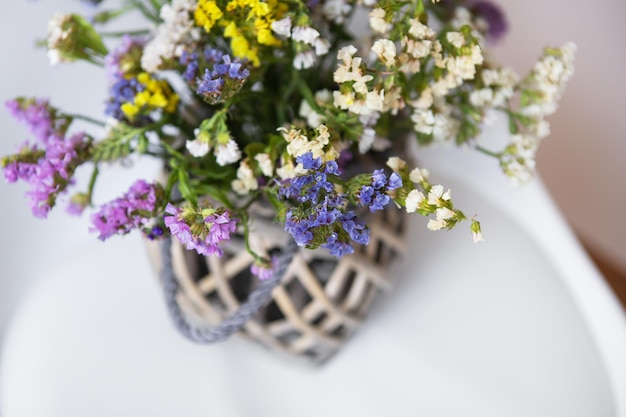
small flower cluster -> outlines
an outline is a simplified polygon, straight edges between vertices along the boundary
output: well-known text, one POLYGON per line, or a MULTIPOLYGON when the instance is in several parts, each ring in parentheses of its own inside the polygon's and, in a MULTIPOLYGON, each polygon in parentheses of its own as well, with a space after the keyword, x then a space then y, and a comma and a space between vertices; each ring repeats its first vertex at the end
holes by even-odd
POLYGON ((92 231, 97 232, 100 240, 105 240, 115 235, 123 235, 128 233, 133 230, 146 226, 149 222, 149 218, 154 216, 156 208, 159 206, 163 191, 159 185, 146 183, 144 180, 137 180, 123 196, 107 203, 100 207, 99 211, 93 214, 91 218, 92 226, 92 231))
MULTIPOLYGON (((521 182, 531 177, 538 144, 550 132, 546 117, 552 114, 573 71, 574 45, 547 50, 529 74, 522 78, 490 57, 489 47, 507 28, 501 10, 486 0, 433 1, 273 0, 202 0, 128 1, 120 8, 100 9, 102 1, 90 0, 90 19, 74 14, 56 14, 50 22, 46 44, 52 64, 82 60, 103 67, 109 94, 103 113, 110 116, 106 123, 91 117, 63 114, 41 99, 18 99, 7 104, 14 117, 26 124, 37 141, 0 160, 7 181, 25 180, 31 184, 30 199, 34 214, 43 218, 72 183, 77 167, 90 164, 93 169, 87 190, 71 196, 70 209, 76 214, 91 206, 102 165, 125 161, 134 156, 160 158, 168 174, 162 186, 138 180, 125 195, 101 206, 92 217, 92 230, 102 240, 140 228, 149 238, 173 235, 187 248, 205 255, 222 255, 222 243, 238 232, 248 241, 254 203, 260 200, 271 204, 280 223, 300 247, 328 249, 336 257, 354 252, 353 244, 368 244, 367 214, 395 206, 427 217, 430 230, 449 229, 466 220, 475 241, 483 239, 479 223, 454 207, 448 188, 430 182, 428 170, 408 167, 404 140, 413 140, 422 146, 443 141, 470 148, 496 158, 507 175, 521 182), (501 152, 483 148, 476 139, 496 111, 508 116, 511 140, 501 152), (115 32, 100 29, 133 9, 154 24, 151 30, 124 33, 114 46, 115 32), (73 130, 76 118, 106 128, 93 137, 73 130), (351 30, 362 16, 368 16, 367 34, 360 42, 351 30)), ((263 279, 270 276, 275 263, 268 255, 246 248, 254 258, 253 273, 263 279)))
POLYGON ((222 256, 223 252, 219 245, 223 241, 230 239, 230 234, 235 232, 236 228, 237 220, 231 217, 230 212, 224 209, 214 209, 210 207, 201 207, 195 208, 187 204, 177 207, 170 203, 166 207, 164 221, 171 234, 177 238, 188 250, 194 250, 203 255, 208 256, 213 255, 222 256))
MULTIPOLYGON (((196 93, 202 97, 208 104, 215 104, 223 102, 235 95, 240 89, 250 74, 241 61, 237 59, 232 62, 229 55, 223 54, 221 58, 222 62, 215 64, 211 70, 206 68, 202 78, 198 80, 196 93)), ((186 74, 192 71, 187 70, 186 74)))
POLYGON ((308 152, 296 158, 297 163, 301 165, 305 174, 283 181, 278 193, 281 198, 287 200, 294 200, 301 204, 287 211, 285 219, 285 230, 290 233, 298 245, 311 248, 322 247, 328 249, 333 256, 341 256, 352 253, 354 250, 349 241, 364 245, 369 244, 369 232, 365 224, 359 220, 354 211, 346 209, 348 201, 346 195, 337 192, 333 184, 328 177, 337 177, 341 174, 335 161, 329 161, 323 164, 321 158, 314 158, 312 152, 308 152))
POLYGON ((546 49, 541 60, 537 62, 530 74, 522 82, 522 91, 520 99, 520 107, 517 112, 511 114, 515 128, 510 145, 501 153, 500 162, 505 172, 519 182, 527 182, 532 176, 535 166, 535 155, 542 140, 549 135, 550 130, 546 117, 555 112, 566 84, 573 74, 573 61, 576 48, 574 44, 570 43, 560 48, 554 49, 546 49))
POLYGON ((119 78, 112 86, 110 92, 111 97, 107 106, 106 113, 118 120, 141 124, 151 120, 153 111, 162 111, 166 113, 171 113, 175 112, 179 101, 178 95, 174 93, 169 85, 166 81, 156 79, 146 72, 142 72, 135 76, 119 78))
POLYGON ((361 186, 357 193, 357 202, 360 207, 368 207, 371 212, 379 211, 384 209, 392 199, 388 193, 402 187, 402 179, 398 173, 394 172, 387 179, 382 168, 374 171, 371 176, 371 180, 366 184, 361 186))
POLYGON ((73 175, 76 168, 88 158, 91 143, 91 139, 83 133, 79 132, 66 137, 67 118, 61 117, 57 120, 57 110, 49 106, 46 100, 34 100, 18 99, 7 103, 7 106, 15 117, 27 125, 39 143, 35 145, 23 144, 19 153, 14 155, 2 158, 0 164, 4 171, 5 178, 10 182, 21 180, 28 182, 32 189, 26 193, 30 200, 31 210, 36 217, 45 218, 56 202, 57 197, 66 191, 67 187, 73 183, 73 175))

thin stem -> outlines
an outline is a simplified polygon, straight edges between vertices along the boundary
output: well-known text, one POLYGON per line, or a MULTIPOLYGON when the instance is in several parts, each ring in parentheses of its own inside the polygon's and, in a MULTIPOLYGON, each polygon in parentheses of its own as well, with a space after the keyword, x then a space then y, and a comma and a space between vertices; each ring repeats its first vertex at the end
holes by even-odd
POLYGON ((500 154, 489 150, 478 145, 475 145, 474 148, 478 151, 484 154, 495 158, 500 159, 501 155, 500 154))
POLYGON ((108 37, 112 38, 117 37, 121 37, 126 35, 133 36, 138 36, 151 34, 149 29, 140 29, 138 30, 130 31, 108 32, 100 32, 99 34, 103 37, 108 37))
POLYGON ((242 216, 242 221, 244 225, 244 239, 245 245, 247 252, 255 258, 255 260, 262 262, 266 262, 267 260, 263 257, 259 255, 255 252, 252 249, 249 242, 249 230, 248 219, 246 215, 242 216))
POLYGON ((95 186, 96 180, 99 174, 99 169, 97 164, 94 164, 94 166, 90 179, 88 186, 88 190, 87 193, 89 201, 89 204, 91 204, 93 193, 95 186))
POLYGON ((106 123, 104 122, 88 116, 77 114, 68 114, 67 116, 73 118, 71 119, 76 119, 85 121, 96 125, 101 127, 105 127, 106 123))

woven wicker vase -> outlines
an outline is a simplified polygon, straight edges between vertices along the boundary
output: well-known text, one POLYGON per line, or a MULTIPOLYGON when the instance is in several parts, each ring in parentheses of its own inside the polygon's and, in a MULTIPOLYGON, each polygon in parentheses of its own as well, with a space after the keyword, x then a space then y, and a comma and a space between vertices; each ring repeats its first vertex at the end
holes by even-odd
MULTIPOLYGON (((390 286, 388 273, 390 261, 405 249, 406 218, 401 211, 394 207, 388 210, 368 215, 366 220, 371 232, 370 245, 356 247, 356 253, 337 259, 324 250, 310 250, 302 248, 295 254, 281 282, 273 291, 271 302, 240 330, 241 334, 271 349, 285 352, 317 362, 323 362, 336 352, 360 324, 367 312, 375 295, 390 286)), ((177 303, 196 325, 215 325, 235 311, 260 281, 249 272, 254 259, 246 252, 242 236, 234 236, 224 248, 224 257, 205 257, 184 249, 178 242, 172 246, 173 267, 181 285, 177 303)), ((269 222, 255 221, 250 239, 252 246, 270 253, 278 253, 290 237, 276 225, 269 222)))

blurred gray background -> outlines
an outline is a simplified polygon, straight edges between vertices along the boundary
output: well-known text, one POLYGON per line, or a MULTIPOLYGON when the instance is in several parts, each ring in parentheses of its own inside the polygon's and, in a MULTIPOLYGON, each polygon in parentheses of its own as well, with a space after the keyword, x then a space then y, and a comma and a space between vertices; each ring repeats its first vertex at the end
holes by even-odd
MULTIPOLYGON (((626 36, 621 28, 626 5, 622 0, 600 0, 593 2, 579 0, 527 1, 499 0, 499 4, 506 10, 511 31, 494 51, 499 60, 521 72, 528 70, 546 45, 556 46, 572 39, 579 46, 575 75, 568 88, 560 109, 551 119, 552 135, 543 143, 538 160, 539 172, 564 215, 578 234, 603 257, 626 273, 626 222, 622 214, 626 201, 623 183, 626 178, 626 120, 623 102, 626 92, 623 72, 626 67, 626 36)), ((48 21, 55 11, 84 11, 77 1, 65 0, 34 2, 21 0, 11 3, 11 12, 0 14, 0 99, 2 103, 18 95, 49 97, 53 104, 70 112, 79 112, 97 117, 102 113, 106 87, 100 70, 85 63, 49 68, 44 51, 33 47, 36 38, 45 36, 48 21)), ((62 208, 53 211, 47 220, 34 219, 23 196, 26 188, 23 184, 7 184, 2 177, 0 181, 0 316, 0 342, 12 315, 22 298, 38 279, 45 279, 47 270, 63 261, 85 242, 95 239, 88 231, 88 217, 78 218, 68 217, 62 208)), ((156 172, 156 164, 137 164, 131 172, 112 167, 103 171, 105 181, 98 190, 97 201, 103 202, 118 195, 138 177, 156 172)), ((0 155, 11 153, 28 137, 26 129, 14 122, 2 108, 0 118, 3 134, 0 143, 0 155)), ((79 173, 83 182, 89 171, 79 173)))

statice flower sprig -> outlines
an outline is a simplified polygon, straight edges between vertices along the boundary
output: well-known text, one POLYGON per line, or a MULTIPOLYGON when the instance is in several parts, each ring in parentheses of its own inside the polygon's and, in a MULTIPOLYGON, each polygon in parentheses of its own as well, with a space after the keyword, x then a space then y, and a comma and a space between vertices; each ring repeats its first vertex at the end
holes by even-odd
POLYGON ((406 140, 428 147, 443 143, 470 148, 491 156, 513 183, 528 181, 533 175, 538 144, 550 133, 547 118, 553 113, 573 72, 575 45, 547 48, 528 74, 521 76, 492 58, 489 47, 503 35, 507 26, 503 11, 489 1, 365 0, 134 0, 111 6, 108 2, 90 1, 90 19, 76 14, 57 14, 51 19, 44 44, 52 64, 86 61, 104 68, 101 81, 109 93, 101 114, 106 120, 62 112, 43 98, 13 100, 6 104, 13 117, 27 125, 32 137, 0 162, 8 182, 25 181, 31 186, 28 195, 34 215, 43 217, 69 194, 69 210, 76 215, 91 209, 92 232, 103 240, 138 230, 152 240, 172 235, 188 249, 217 257, 234 234, 241 234, 254 261, 252 272, 262 279, 269 277, 275 265, 271 256, 250 246, 255 203, 270 204, 282 229, 301 247, 328 250, 333 256, 344 256, 369 243, 368 215, 387 209, 426 216, 429 230, 446 230, 466 221, 475 242, 482 240, 481 224, 454 206, 450 189, 429 179, 428 160, 420 161, 420 169, 411 165, 406 140), (98 184, 106 179, 99 168, 147 157, 161 160, 166 177, 160 182, 135 178, 127 192, 111 202, 96 205, 98 184), (501 149, 488 149, 477 139, 497 112, 509 119, 510 141, 501 149), (145 16, 145 24, 132 31, 111 32, 107 26, 130 11, 145 16), (74 190, 76 172, 86 166, 92 169, 87 189, 74 190), (76 130, 75 119, 93 124, 96 129, 76 130))

